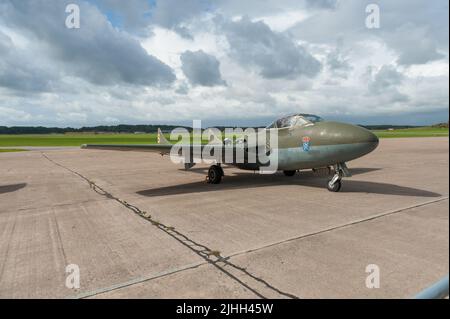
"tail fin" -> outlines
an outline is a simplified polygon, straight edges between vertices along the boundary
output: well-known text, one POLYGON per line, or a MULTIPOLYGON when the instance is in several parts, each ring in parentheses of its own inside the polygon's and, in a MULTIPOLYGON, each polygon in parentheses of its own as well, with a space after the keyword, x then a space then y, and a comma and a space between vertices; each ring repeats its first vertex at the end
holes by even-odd
POLYGON ((171 144, 170 143, 164 136, 160 128, 158 128, 157 141, 158 144, 167 145, 171 144))

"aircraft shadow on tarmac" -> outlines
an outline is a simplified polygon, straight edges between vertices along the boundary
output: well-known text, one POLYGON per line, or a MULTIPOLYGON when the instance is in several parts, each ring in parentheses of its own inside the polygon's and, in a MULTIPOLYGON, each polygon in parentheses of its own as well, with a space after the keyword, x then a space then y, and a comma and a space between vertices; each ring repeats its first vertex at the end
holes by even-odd
POLYGON ((23 188, 26 187, 27 184, 25 183, 19 183, 21 184, 4 185, 5 186, 0 185, 0 194, 8 193, 13 192, 14 192, 23 188))
MULTIPOLYGON (((144 196, 151 197, 177 195, 240 189, 293 185, 320 188, 326 193, 326 178, 316 176, 311 172, 303 172, 293 177, 287 177, 282 174, 267 175, 263 175, 248 173, 235 173, 225 177, 222 183, 217 185, 209 184, 203 181, 175 185, 138 191, 137 194, 144 196)), ((443 195, 437 193, 419 189, 391 184, 366 181, 358 181, 347 178, 343 181, 342 193, 361 193, 378 194, 402 196, 425 197, 439 197, 443 195)), ((350 170, 353 175, 357 175, 379 170, 379 168, 355 168, 350 170)), ((205 172, 208 170, 203 168, 197 168, 196 173, 205 172)))
MULTIPOLYGON (((381 170, 381 168, 351 168, 350 170, 352 174, 353 175, 357 175, 371 172, 381 170)), ((196 173, 206 176, 208 171, 208 167, 195 167, 197 168, 193 168, 189 169, 189 172, 196 173)), ((304 171, 306 172, 301 172, 300 176, 314 176, 311 171, 304 171)), ((248 176, 249 174, 253 174, 249 171, 245 173, 241 172, 237 173, 234 173, 234 175, 240 175, 240 174, 248 176)), ((183 169, 179 169, 179 171, 186 171, 183 169)))

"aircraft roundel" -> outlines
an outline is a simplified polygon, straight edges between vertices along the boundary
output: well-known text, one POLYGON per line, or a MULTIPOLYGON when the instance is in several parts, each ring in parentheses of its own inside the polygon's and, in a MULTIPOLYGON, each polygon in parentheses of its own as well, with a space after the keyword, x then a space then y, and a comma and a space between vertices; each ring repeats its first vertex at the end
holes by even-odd
POLYGON ((304 136, 302 140, 303 142, 303 146, 302 144, 303 149, 305 152, 309 152, 310 148, 310 144, 311 138, 307 136, 305 136, 305 138, 304 136))

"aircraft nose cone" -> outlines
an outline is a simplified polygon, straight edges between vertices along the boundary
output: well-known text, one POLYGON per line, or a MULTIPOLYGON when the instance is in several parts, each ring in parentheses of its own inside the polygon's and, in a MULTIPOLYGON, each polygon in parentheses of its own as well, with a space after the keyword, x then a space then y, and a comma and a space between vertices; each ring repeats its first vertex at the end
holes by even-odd
POLYGON ((379 143, 379 139, 378 138, 374 133, 369 130, 359 126, 353 126, 353 128, 349 130, 352 131, 353 138, 356 143, 360 143, 366 154, 371 152, 376 149, 379 143))
POLYGON ((357 128, 361 130, 360 131, 359 133, 363 142, 368 143, 373 143, 378 144, 379 142, 379 140, 377 136, 372 132, 371 131, 361 127, 359 127, 357 128))
POLYGON ((359 126, 353 125, 348 125, 348 137, 354 141, 352 142, 359 143, 366 143, 372 146, 377 146, 379 142, 378 138, 374 133, 369 130, 359 126))
POLYGON ((349 144, 360 145, 359 147, 363 149, 363 153, 367 154, 375 149, 379 145, 379 140, 377 136, 369 130, 359 126, 349 124, 334 122, 330 122, 327 124, 326 133, 331 139, 334 143, 339 144, 349 144))
POLYGON ((363 137, 365 145, 366 145, 366 151, 369 153, 376 149, 379 143, 379 138, 372 132, 364 128, 360 128, 366 132, 364 133, 365 134, 361 133, 364 137, 363 137))
POLYGON ((337 142, 341 144, 354 143, 378 143, 379 141, 377 136, 369 130, 366 129, 360 126, 343 123, 335 122, 328 122, 326 126, 325 132, 337 142))

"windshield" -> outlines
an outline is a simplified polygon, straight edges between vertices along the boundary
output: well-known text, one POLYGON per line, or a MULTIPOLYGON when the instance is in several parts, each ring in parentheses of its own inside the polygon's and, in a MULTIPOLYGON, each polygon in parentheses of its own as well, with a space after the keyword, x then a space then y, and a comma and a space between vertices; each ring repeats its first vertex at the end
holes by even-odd
POLYGON ((318 116, 309 114, 296 114, 298 115, 294 115, 282 118, 272 123, 272 124, 266 127, 269 129, 274 128, 279 128, 277 129, 296 126, 300 126, 304 125, 323 121, 323 119, 318 116))
POLYGON ((302 116, 304 117, 304 118, 309 121, 313 123, 321 122, 324 120, 320 117, 315 115, 306 114, 302 116))

